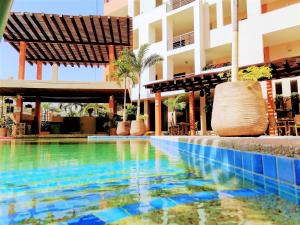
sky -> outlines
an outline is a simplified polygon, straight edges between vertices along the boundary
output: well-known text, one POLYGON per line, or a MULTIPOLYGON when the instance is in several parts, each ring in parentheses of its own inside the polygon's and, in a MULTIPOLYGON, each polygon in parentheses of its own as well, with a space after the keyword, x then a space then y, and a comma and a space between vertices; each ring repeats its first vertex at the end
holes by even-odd
MULTIPOLYGON (((19 12, 29 12, 48 13, 55 14, 78 15, 103 15, 103 0, 14 0, 12 11, 19 12)), ((99 81, 103 80, 103 68, 80 67, 60 66, 59 69, 59 79, 67 81, 99 81)), ((0 79, 6 79, 10 77, 18 78, 18 67, 19 55, 17 51, 2 39, 0 46, 0 79)), ((36 65, 31 66, 30 64, 26 63, 25 78, 27 80, 36 80, 36 65)), ((43 80, 51 80, 51 65, 43 66, 43 80)))

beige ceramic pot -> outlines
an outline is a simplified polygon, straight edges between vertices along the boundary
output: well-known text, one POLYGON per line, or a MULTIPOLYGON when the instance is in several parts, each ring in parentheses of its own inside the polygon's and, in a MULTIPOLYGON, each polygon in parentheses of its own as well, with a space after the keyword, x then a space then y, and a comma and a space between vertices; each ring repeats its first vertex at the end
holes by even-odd
POLYGON ((130 134, 130 125, 128 121, 122 122, 124 121, 120 122, 122 121, 118 122, 117 130, 116 132, 118 136, 126 136, 130 134))
POLYGON ((260 84, 258 82, 248 81, 239 81, 237 82, 228 82, 216 86, 215 93, 211 124, 214 131, 220 136, 258 136, 264 134, 268 125, 266 102, 263 98, 260 84))
POLYGON ((0 137, 6 137, 7 135, 7 129, 5 128, 0 128, 0 137))
POLYGON ((131 122, 130 135, 135 136, 139 136, 144 135, 146 129, 145 128, 144 120, 135 120, 131 122))

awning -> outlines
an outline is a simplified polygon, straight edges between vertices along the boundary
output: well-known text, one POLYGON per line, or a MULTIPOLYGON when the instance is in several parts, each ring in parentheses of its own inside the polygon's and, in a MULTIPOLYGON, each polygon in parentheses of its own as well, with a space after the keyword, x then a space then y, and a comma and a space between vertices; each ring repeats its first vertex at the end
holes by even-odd
POLYGON ((4 39, 8 42, 19 52, 19 42, 27 42, 26 60, 32 64, 41 61, 45 64, 48 63, 52 65, 54 63, 75 66, 85 65, 96 66, 109 63, 109 46, 113 46, 113 54, 116 59, 123 48, 132 46, 132 19, 128 17, 85 16, 75 16, 35 13, 19 13, 13 12, 10 16, 4 34, 4 39))

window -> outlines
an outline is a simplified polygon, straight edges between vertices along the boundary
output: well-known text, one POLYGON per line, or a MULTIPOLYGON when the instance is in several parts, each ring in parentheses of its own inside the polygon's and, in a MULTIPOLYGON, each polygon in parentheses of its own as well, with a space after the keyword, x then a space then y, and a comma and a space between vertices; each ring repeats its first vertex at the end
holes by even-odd
POLYGON ((291 80, 290 83, 291 89, 291 93, 295 92, 298 93, 298 84, 297 80, 291 80))
POLYGON ((217 15, 216 8, 216 4, 212 4, 214 5, 210 5, 209 8, 209 14, 210 24, 210 28, 211 30, 216 28, 217 26, 217 15))
POLYGON ((277 82, 276 84, 275 82, 275 87, 276 95, 281 95, 282 93, 282 82, 277 82))

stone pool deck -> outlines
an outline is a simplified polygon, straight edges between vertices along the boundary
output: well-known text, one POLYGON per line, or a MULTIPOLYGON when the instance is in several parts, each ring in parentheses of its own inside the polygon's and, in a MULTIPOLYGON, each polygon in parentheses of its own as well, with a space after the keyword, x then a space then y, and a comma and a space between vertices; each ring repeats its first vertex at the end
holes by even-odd
POLYGON ((227 148, 248 151, 260 152, 275 155, 279 155, 296 158, 300 158, 300 137, 285 136, 277 137, 266 136, 256 137, 229 137, 207 136, 192 136, 194 137, 186 136, 164 136, 160 137, 155 137, 167 140, 175 140, 181 142, 185 142, 197 144, 207 146, 211 146, 227 148))

